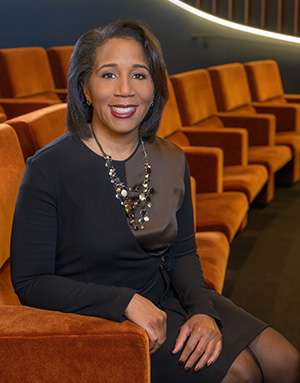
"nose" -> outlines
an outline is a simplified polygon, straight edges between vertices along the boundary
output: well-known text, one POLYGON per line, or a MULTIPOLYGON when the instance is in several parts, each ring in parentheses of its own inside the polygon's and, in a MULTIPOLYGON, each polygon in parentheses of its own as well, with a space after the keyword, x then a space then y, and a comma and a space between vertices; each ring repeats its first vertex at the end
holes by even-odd
POLYGON ((134 96, 134 92, 130 79, 127 75, 124 75, 120 76, 115 94, 116 96, 123 97, 132 97, 134 96))

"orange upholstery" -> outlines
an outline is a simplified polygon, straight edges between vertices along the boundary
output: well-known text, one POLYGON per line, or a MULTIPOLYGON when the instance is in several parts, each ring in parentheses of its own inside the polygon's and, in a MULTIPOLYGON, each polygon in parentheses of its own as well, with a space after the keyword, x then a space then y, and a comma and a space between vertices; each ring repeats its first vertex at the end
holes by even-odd
POLYGON ((0 49, 1 87, 1 96, 4 97, 21 98, 37 96, 43 98, 55 100, 58 102, 60 101, 54 90, 55 86, 53 80, 46 52, 43 48, 35 47, 28 47, 24 48, 16 48, 0 49))
POLYGON ((245 194, 238 192, 223 192, 223 168, 224 166, 223 153, 220 148, 212 147, 191 146, 189 140, 184 131, 177 130, 175 125, 168 124, 167 117, 171 114, 173 123, 178 121, 178 112, 176 108, 172 114, 170 108, 177 102, 174 97, 171 103, 168 102, 164 110, 160 126, 158 131, 158 135, 167 139, 181 147, 185 151, 189 164, 191 175, 195 178, 197 186, 197 212, 199 207, 199 214, 197 213, 196 231, 218 231, 224 233, 229 241, 233 239, 238 230, 243 226, 248 208, 248 201, 245 194), (224 197, 229 205, 229 210, 222 210, 224 203, 224 197), (211 203, 206 203, 208 197, 215 202, 211 203), (211 214, 214 214, 214 219, 210 219, 211 214), (210 210, 215 210, 215 214, 210 210))
MULTIPOLYGON (((208 285, 221 294, 223 287, 225 278, 227 263, 229 255, 229 244, 225 234, 218 232, 198 232, 196 235, 197 248, 204 277, 208 285)), ((196 228, 196 182, 193 176, 191 179, 192 203, 193 201, 194 218, 195 226, 196 228)))
POLYGON ((34 110, 38 108, 58 103, 66 97, 66 91, 56 90, 54 84, 46 51, 42 48, 38 47, 27 47, 23 48, 18 48, 0 49, 0 70, 1 74, 0 89, 0 102, 9 118, 22 114, 25 110, 19 109, 25 100, 29 101, 30 103, 25 103, 26 112, 34 110), (19 99, 18 103, 14 104, 15 99, 19 99), (42 102, 42 106, 38 105, 42 102), (29 108, 31 103, 31 109, 29 108))
POLYGON ((98 318, 38 309, 24 306, 10 306, 2 305, 0 309, 0 356, 2 364, 0 375, 2 382, 16 383, 23 382, 34 382, 52 383, 56 381, 63 383, 101 382, 122 383, 150 383, 150 359, 148 349, 148 337, 142 328, 128 321, 121 323, 114 322, 98 318))
POLYGON ((195 234, 198 248, 198 252, 200 259, 200 261, 205 279, 209 281, 217 292, 221 294, 223 289, 229 255, 229 245, 228 241, 226 237, 223 233, 217 232, 199 232, 195 234))
POLYGON ((73 46, 70 45, 66 46, 57 46, 48 48, 47 51, 52 72, 56 88, 67 88, 67 76, 69 63, 71 55, 73 50, 73 46))
POLYGON ((5 113, 1 106, 0 107, 0 123, 3 123, 7 118, 5 113))
POLYGON ((62 383, 75 382, 73 383, 108 381, 114 383, 150 383, 150 363, 148 339, 145 331, 141 328, 128 321, 121 323, 113 322, 105 319, 38 309, 19 305, 18 299, 13 290, 10 278, 9 259, 10 236, 16 196, 24 168, 24 162, 21 149, 15 131, 6 124, 0 124, 0 214, 1 218, 0 233, 0 357, 2 364, 0 374, 1 382, 18 383, 22 381, 51 383, 57 380, 62 383))
MULTIPOLYGON (((266 183, 268 178, 268 174, 266 168, 260 165, 248 165, 248 138, 247 131, 242 129, 224 129, 222 122, 216 115, 217 111, 213 91, 207 71, 200 69, 178 74, 171 77, 172 84, 169 82, 169 97, 172 101, 171 105, 166 104, 166 108, 172 108, 174 114, 179 111, 183 124, 189 126, 185 128, 177 127, 177 134, 184 133, 191 145, 196 146, 200 145, 205 146, 212 146, 222 148, 224 155, 224 190, 229 191, 240 191, 246 194, 249 202, 252 202, 262 189, 266 183), (178 108, 176 108, 176 101, 172 100, 175 92, 178 103, 178 108), (174 85, 174 92, 172 85, 174 85)), ((168 122, 164 114, 161 124, 168 127, 168 122)), ((173 143, 175 138, 175 133, 173 133, 172 138, 173 143)), ((169 129, 166 133, 170 133, 169 129)))
POLYGON ((275 60, 259 60, 255 61, 251 61, 244 64, 248 78, 248 82, 250 87, 252 99, 253 101, 273 103, 282 103, 284 104, 288 102, 296 103, 300 103, 300 94, 284 94, 284 91, 282 81, 278 64, 275 60))
POLYGON ((36 151, 64 133, 65 129, 66 109, 67 108, 66 104, 58 104, 51 106, 28 113, 7 121, 7 124, 13 127, 17 134, 20 142, 23 153, 25 159, 36 151))
MULTIPOLYGON (((291 158, 292 152, 292 161, 285 167, 285 171, 281 171, 281 176, 284 181, 294 182, 300 179, 300 166, 299 153, 300 149, 297 130, 298 123, 300 122, 300 108, 293 105, 271 105, 267 104, 251 103, 250 91, 244 66, 238 63, 232 63, 208 68, 211 79, 219 111, 225 112, 221 116, 225 124, 231 126, 235 119, 235 124, 241 127, 249 117, 247 124, 251 124, 251 120, 254 116, 258 117, 268 118, 267 113, 276 116, 276 127, 275 142, 281 146, 280 152, 274 156, 276 149, 269 150, 268 157, 269 170, 273 167, 275 163, 282 168, 291 158), (281 132, 286 132, 288 129, 289 135, 283 136, 281 132), (280 156, 281 160, 275 160, 280 156), (273 159, 274 163, 269 162, 273 159)), ((266 162, 265 151, 257 148, 254 156, 249 150, 249 162, 252 163, 259 158, 260 163, 266 162)), ((266 119, 262 122, 266 123, 266 119)))

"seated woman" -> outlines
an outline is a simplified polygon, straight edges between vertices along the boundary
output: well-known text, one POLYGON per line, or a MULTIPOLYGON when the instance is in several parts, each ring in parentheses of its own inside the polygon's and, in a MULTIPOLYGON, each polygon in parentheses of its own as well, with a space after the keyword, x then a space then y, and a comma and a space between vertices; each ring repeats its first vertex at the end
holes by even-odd
POLYGON ((34 307, 101 317, 117 321, 130 320, 145 329, 149 338, 153 383, 232 382, 281 382, 290 383, 299 381, 299 356, 297 351, 281 334, 205 286, 196 252, 188 168, 183 152, 174 145, 155 136, 162 110, 167 98, 166 69, 159 44, 150 31, 138 23, 120 21, 86 32, 77 42, 70 64, 67 127, 69 131, 37 152, 27 160, 27 167, 19 192, 15 213, 11 245, 13 284, 22 303, 34 307))

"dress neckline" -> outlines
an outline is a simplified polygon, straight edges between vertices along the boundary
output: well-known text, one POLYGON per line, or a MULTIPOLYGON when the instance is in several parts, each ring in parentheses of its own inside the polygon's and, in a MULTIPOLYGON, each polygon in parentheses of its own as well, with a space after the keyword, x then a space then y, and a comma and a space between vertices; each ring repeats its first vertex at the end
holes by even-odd
MULTIPOLYGON (((81 139, 78 135, 74 134, 72 134, 72 135, 77 143, 91 155, 95 158, 97 158, 103 161, 105 161, 105 158, 101 155, 98 154, 87 146, 81 139)), ((140 146, 140 141, 139 139, 138 143, 133 151, 126 159, 122 160, 117 160, 113 159, 112 161, 115 163, 121 163, 119 164, 125 163, 131 159, 135 154, 140 146)))

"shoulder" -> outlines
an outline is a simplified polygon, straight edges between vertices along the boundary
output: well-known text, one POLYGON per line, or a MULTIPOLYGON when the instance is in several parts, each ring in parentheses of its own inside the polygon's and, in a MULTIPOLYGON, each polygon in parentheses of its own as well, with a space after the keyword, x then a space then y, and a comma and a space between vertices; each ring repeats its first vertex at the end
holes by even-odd
POLYGON ((182 149, 176 145, 169 141, 163 138, 156 136, 149 144, 150 148, 152 146, 155 152, 159 153, 163 156, 166 156, 173 160, 176 159, 180 161, 185 161, 185 155, 182 149))
POLYGON ((33 164, 37 166, 48 167, 55 167, 59 163, 66 157, 66 153, 75 150, 76 146, 74 147, 72 133, 66 132, 49 143, 42 148, 36 151, 32 156, 28 157, 27 162, 28 166, 33 164))

